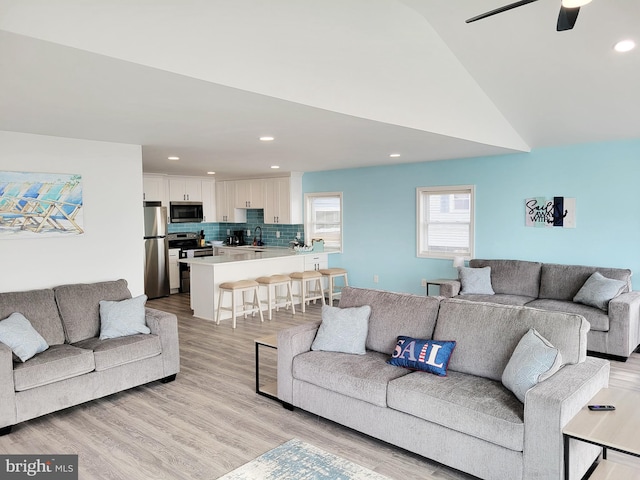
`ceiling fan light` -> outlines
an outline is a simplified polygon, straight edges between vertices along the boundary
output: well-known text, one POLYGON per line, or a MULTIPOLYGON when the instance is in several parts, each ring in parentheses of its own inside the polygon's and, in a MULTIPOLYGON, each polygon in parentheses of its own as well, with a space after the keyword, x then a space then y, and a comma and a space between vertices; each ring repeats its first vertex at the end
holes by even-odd
POLYGON ((581 7, 591 2, 593 0, 562 0, 562 6, 566 8, 576 8, 581 7))

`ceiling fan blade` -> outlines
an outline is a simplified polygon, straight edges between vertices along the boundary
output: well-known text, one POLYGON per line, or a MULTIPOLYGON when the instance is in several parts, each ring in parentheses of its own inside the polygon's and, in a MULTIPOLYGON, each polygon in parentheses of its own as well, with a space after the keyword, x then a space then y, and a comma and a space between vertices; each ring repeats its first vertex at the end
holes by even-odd
POLYGON ((537 1, 538 0, 521 0, 516 2, 496 9, 479 15, 468 19, 464 22, 469 23, 489 17, 512 9, 537 1))
POLYGON ((576 22, 580 8, 580 7, 573 8, 561 7, 558 18, 557 25, 557 31, 564 31, 569 30, 573 28, 576 22))

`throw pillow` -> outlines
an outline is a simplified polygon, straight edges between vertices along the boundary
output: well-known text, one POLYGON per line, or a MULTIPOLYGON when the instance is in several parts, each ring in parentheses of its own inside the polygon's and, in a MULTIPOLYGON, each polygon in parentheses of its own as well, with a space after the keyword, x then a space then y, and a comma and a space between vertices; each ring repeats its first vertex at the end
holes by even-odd
POLYGON ((99 302, 100 312, 100 338, 101 340, 126 336, 137 334, 146 334, 150 333, 150 329, 146 326, 145 315, 145 305, 147 298, 146 294, 140 296, 120 301, 107 301, 103 300, 99 302))
POLYGON ((468 267, 458 267, 459 277, 461 285, 460 295, 471 294, 485 294, 492 295, 495 293, 491 284, 491 267, 474 268, 468 267))
POLYGON ((441 376, 446 376, 448 364, 451 356, 456 345, 456 341, 441 341, 422 339, 417 339, 405 336, 398 336, 397 344, 391 358, 386 362, 392 365, 428 372, 441 376))
POLYGON ((598 272, 594 272, 586 281, 573 299, 574 302, 580 303, 595 307, 607 312, 609 301, 621 294, 626 286, 626 282, 605 277, 598 272))
POLYGON ((562 364, 562 358, 559 350, 555 348, 541 335, 534 329, 530 329, 520 340, 509 361, 502 375, 502 382, 504 386, 514 393, 519 400, 524 403, 526 392, 540 382, 548 378, 559 370, 562 364))
POLYGON ((35 355, 50 348, 45 340, 33 327, 27 318, 20 313, 15 312, 5 319, 0 321, 0 341, 9 347, 20 361, 25 362, 35 355))
POLYGON ((342 308, 325 305, 322 308, 322 321, 311 347, 312 350, 319 350, 355 354, 362 355, 366 353, 365 346, 368 330, 368 322, 371 311, 371 307, 367 305, 358 307, 342 308))

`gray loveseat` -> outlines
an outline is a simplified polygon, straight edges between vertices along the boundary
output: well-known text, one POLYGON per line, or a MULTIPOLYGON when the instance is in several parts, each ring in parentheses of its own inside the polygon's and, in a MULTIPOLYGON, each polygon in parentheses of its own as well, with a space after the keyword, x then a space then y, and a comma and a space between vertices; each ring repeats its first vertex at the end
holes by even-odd
MULTIPOLYGON (((284 330, 278 333, 278 398, 288 407, 298 407, 392 444, 484 479, 548 479, 561 480, 563 476, 563 457, 562 428, 600 389, 608 385, 609 361, 586 356, 586 337, 589 325, 580 315, 517 307, 344 287, 339 307, 371 305, 365 356, 310 350, 319 325, 311 323, 284 330), (524 404, 502 385, 501 376, 519 340, 532 326, 559 349, 565 365, 549 378, 527 391, 524 404), (457 341, 445 377, 387 365, 399 335, 457 341)), ((572 480, 581 478, 599 454, 599 448, 584 443, 571 441, 572 480)))
POLYGON ((496 295, 458 295, 460 291, 460 283, 456 281, 449 282, 441 287, 440 295, 468 300, 514 305, 524 305, 545 310, 576 313, 585 317, 590 324, 590 330, 588 334, 588 351, 608 355, 624 360, 633 352, 640 343, 640 292, 631 290, 631 271, 626 269, 554 264, 514 260, 488 260, 474 259, 469 262, 471 268, 491 267, 491 284, 496 295), (573 302, 573 299, 586 281, 595 272, 599 272, 605 277, 626 282, 628 286, 623 289, 623 293, 609 302, 608 312, 591 306, 573 302))
POLYGON ((0 434, 7 434, 15 424, 65 408, 156 380, 171 381, 179 371, 179 352, 176 315, 147 308, 145 320, 152 333, 99 340, 100 325, 99 300, 121 301, 132 297, 125 280, 89 284, 64 285, 55 288, 20 292, 0 293, 0 319, 5 319, 16 311, 25 316, 37 332, 46 340, 49 348, 23 363, 14 360, 12 350, 0 342, 0 434))

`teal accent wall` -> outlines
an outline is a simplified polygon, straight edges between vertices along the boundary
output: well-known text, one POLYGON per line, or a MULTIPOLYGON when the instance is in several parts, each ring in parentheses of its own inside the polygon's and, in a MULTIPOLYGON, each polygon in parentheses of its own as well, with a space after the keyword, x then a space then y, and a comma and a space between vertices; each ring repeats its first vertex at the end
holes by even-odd
POLYGON ((629 268, 635 273, 634 289, 640 289, 640 139, 634 140, 536 149, 531 152, 499 156, 306 173, 303 177, 303 192, 343 192, 343 210, 344 248, 341 254, 330 255, 330 265, 348 268, 350 283, 355 286, 424 294, 421 279, 454 278, 457 274, 450 260, 417 258, 416 253, 416 188, 423 186, 458 185, 473 184, 476 188, 476 207, 475 258, 519 259, 547 262, 629 268), (527 197, 576 197, 576 229, 525 227, 524 202, 527 197), (374 274, 379 276, 379 283, 373 283, 374 274))

